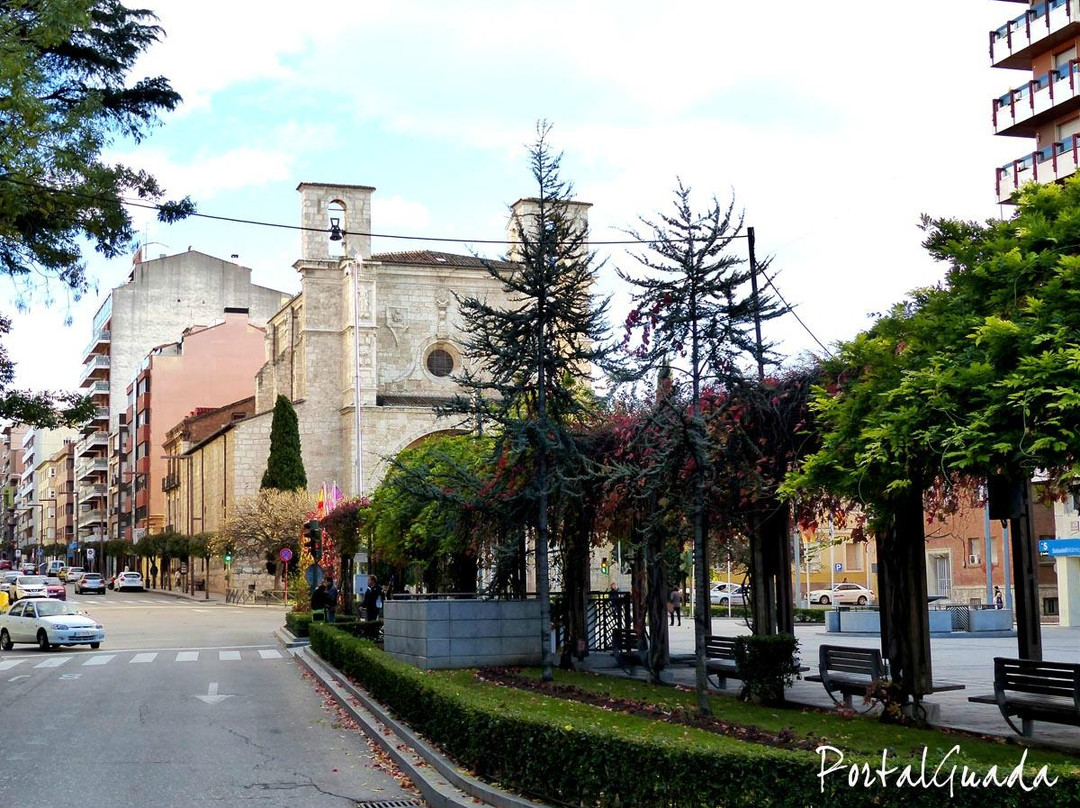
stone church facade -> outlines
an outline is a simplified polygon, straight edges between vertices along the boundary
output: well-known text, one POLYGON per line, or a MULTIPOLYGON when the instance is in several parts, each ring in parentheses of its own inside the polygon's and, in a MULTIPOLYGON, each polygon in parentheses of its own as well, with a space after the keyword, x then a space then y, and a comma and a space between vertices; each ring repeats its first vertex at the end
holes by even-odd
MULTIPOLYGON (((310 489, 335 481, 347 495, 370 494, 385 475, 389 458, 428 435, 462 430, 462 418, 436 418, 434 407, 460 391, 454 380, 468 361, 462 352, 462 322, 455 296, 480 298, 496 303, 506 297, 501 284, 488 273, 483 261, 473 256, 427 251, 371 254, 371 206, 374 189, 366 186, 303 183, 298 188, 301 198, 302 256, 294 265, 301 276, 302 289, 267 324, 266 363, 256 377, 255 416, 235 425, 234 477, 236 497, 256 493, 269 451, 270 420, 277 395, 284 395, 293 402, 299 421, 303 459, 310 489), (333 218, 345 235, 338 242, 329 238, 333 218)), ((514 204, 512 216, 526 221, 535 201, 526 199, 514 204)), ((585 224, 589 205, 575 202, 571 212, 585 224)), ((514 229, 508 226, 509 255, 514 257, 514 229)))

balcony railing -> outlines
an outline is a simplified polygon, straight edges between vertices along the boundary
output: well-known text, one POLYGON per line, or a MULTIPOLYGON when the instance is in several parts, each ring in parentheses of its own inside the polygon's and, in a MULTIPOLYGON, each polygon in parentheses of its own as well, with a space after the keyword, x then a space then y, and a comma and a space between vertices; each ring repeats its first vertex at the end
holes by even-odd
POLYGON ((1080 61, 1074 58, 1070 62, 1015 88, 999 98, 994 98, 994 133, 1000 135, 1017 135, 1034 137, 1039 125, 1067 112, 1080 107, 1080 61))
POLYGON ((106 329, 102 329, 96 331, 84 350, 83 355, 85 357, 95 353, 100 347, 109 345, 111 341, 111 332, 106 329))
POLYGON ((88 394, 92 396, 99 396, 103 395, 108 396, 110 393, 110 383, 105 380, 98 380, 100 381, 95 381, 89 386, 88 394))
POLYGON ((80 528, 92 525, 105 523, 105 512, 103 508, 86 509, 80 514, 79 521, 80 528))
POLYGON ((86 387, 89 381, 96 376, 107 375, 110 367, 110 356, 94 355, 84 366, 80 379, 80 387, 86 387))
POLYGON ((83 462, 76 467, 76 478, 81 480, 94 475, 108 472, 108 460, 104 458, 96 458, 83 462))
POLYGON ((1012 193, 1022 186, 1032 181, 1046 183, 1064 179, 1076 173, 1080 162, 1080 135, 1074 135, 1023 156, 997 170, 997 193, 999 201, 1003 203, 1009 202, 1012 193))
POLYGON ((1076 34, 1074 26, 1080 23, 1080 0, 1047 0, 1034 6, 989 34, 991 62, 995 67, 1018 68, 1030 68, 1032 57, 1043 52, 1061 42, 1074 38, 1076 34))

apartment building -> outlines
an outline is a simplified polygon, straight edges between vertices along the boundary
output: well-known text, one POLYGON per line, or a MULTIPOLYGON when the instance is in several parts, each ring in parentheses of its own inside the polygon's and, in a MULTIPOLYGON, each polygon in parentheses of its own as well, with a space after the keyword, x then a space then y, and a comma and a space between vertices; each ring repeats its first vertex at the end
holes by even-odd
POLYGON ((15 501, 23 470, 22 457, 22 446, 27 427, 23 425, 9 425, 0 430, 0 490, 3 494, 0 498, 0 522, 3 532, 0 541, 0 557, 9 559, 13 558, 16 520, 15 501))
POLYGON ((255 388, 254 377, 264 362, 265 329, 252 324, 247 309, 226 308, 221 319, 209 325, 188 327, 179 341, 155 348, 145 357, 127 390, 126 424, 132 425, 132 451, 127 463, 133 478, 133 497, 122 505, 121 521, 133 525, 122 530, 122 536, 133 540, 149 533, 162 532, 167 522, 163 484, 168 464, 163 447, 168 432, 190 412, 212 410, 247 397, 250 401, 255 388))
POLYGON ((1033 140, 1033 144, 1018 145, 1015 159, 996 170, 996 192, 999 203, 1008 202, 1013 192, 1027 182, 1054 182, 1075 174, 1080 163, 1080 65, 1076 46, 1080 38, 1080 0, 997 0, 1013 6, 1013 16, 990 34, 990 57, 993 67, 1012 71, 1004 79, 1009 85, 1008 90, 991 102, 994 134, 1033 140))
POLYGON ((74 444, 79 434, 76 430, 67 428, 53 429, 32 428, 25 431, 22 444, 23 472, 14 498, 15 524, 14 538, 15 548, 22 556, 34 556, 41 546, 47 543, 46 528, 52 530, 55 536, 57 499, 56 492, 60 489, 63 473, 53 460, 65 450, 65 444, 74 444))
POLYGON ((127 389, 143 360, 155 347, 176 342, 189 326, 211 323, 220 318, 226 308, 247 310, 250 322, 262 327, 290 296, 283 292, 251 283, 251 269, 233 260, 224 260, 190 249, 186 252, 143 260, 140 250, 126 283, 113 289, 94 317, 91 338, 85 349, 80 387, 100 406, 76 447, 76 478, 80 500, 79 528, 86 536, 103 535, 115 538, 133 534, 131 521, 121 521, 121 514, 131 514, 132 485, 136 477, 132 449, 136 426, 127 422, 127 389))

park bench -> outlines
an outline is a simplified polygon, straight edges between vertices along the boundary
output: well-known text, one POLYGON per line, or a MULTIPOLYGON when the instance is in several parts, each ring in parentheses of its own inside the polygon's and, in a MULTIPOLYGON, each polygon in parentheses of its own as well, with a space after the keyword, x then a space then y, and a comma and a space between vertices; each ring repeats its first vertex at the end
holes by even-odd
POLYGON ((830 645, 822 645, 819 649, 819 674, 805 677, 807 681, 822 682, 829 696, 838 704, 842 703, 835 697, 837 692, 842 693, 844 706, 852 707, 852 695, 865 695, 871 683, 888 677, 887 664, 883 661, 879 649, 850 647, 830 645))
POLYGON ((1023 737, 1031 737, 1034 720, 1080 727, 1080 664, 996 657, 994 661, 994 693, 969 697, 969 702, 996 704, 1010 727, 1023 737), (1013 720, 1014 716, 1021 719, 1021 728, 1017 728, 1013 720))
POLYGON ((647 650, 644 638, 637 635, 631 629, 621 628, 613 628, 612 633, 612 640, 614 657, 617 665, 631 676, 634 668, 645 665, 645 656, 647 650))
MULTIPOLYGON (((709 636, 706 642, 706 676, 716 676, 718 689, 725 689, 727 678, 742 680, 735 657, 735 637, 709 636)), ((810 669, 804 666, 798 667, 800 673, 810 669)))

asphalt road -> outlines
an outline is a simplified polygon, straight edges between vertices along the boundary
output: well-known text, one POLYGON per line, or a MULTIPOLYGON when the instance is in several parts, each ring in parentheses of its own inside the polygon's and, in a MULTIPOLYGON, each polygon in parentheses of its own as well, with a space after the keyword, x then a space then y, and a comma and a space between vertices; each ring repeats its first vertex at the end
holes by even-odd
POLYGON ((375 759, 363 735, 339 718, 271 633, 283 624, 282 609, 244 608, 180 600, 154 593, 110 593, 104 597, 87 595, 70 598, 106 626, 107 639, 96 652, 84 646, 40 652, 30 645, 0 653, 0 796, 4 803, 49 808, 76 804, 173 807, 200 806, 354 806, 357 802, 413 799, 375 759))

